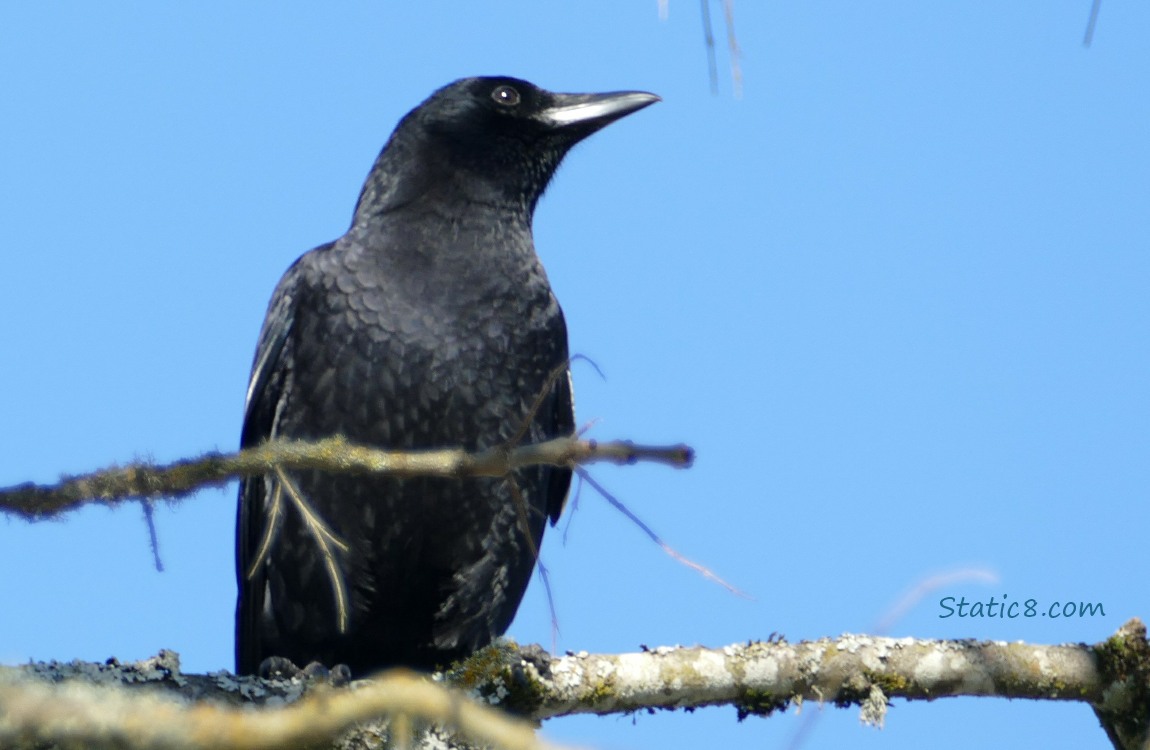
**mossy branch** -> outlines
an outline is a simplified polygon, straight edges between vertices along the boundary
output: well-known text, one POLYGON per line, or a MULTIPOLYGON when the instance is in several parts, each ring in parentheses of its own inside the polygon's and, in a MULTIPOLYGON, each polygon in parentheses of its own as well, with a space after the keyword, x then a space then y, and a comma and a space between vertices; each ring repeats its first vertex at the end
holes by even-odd
MULTIPOLYGON (((118 684, 93 684, 91 680, 71 679, 59 684, 29 678, 16 669, 0 667, 0 746, 5 748, 84 747, 113 747, 123 750, 151 748, 234 750, 294 747, 414 747, 412 740, 417 733, 422 744, 463 748, 470 742, 501 750, 559 750, 556 746, 537 737, 533 726, 414 673, 399 670, 386 673, 354 690, 338 690, 325 686, 314 687, 289 706, 254 711, 212 700, 189 702, 163 688, 189 682, 177 672, 164 674, 140 689, 129 690, 118 684)), ((240 690, 241 681, 232 680, 231 684, 240 690)))
MULTIPOLYGON (((891 699, 922 700, 966 696, 1082 702, 1092 706, 1115 749, 1150 748, 1150 644, 1144 622, 1134 617, 1102 643, 1049 645, 969 640, 937 640, 849 635, 791 644, 781 639, 711 648, 662 647, 637 653, 612 655, 572 654, 540 663, 530 658, 522 663, 526 678, 504 669, 504 677, 493 681, 489 676, 455 680, 485 695, 511 693, 517 700, 511 707, 539 719, 582 713, 609 714, 641 710, 733 705, 741 718, 770 715, 810 700, 842 707, 858 706, 863 722, 882 726, 891 699)), ((465 666, 483 657, 483 650, 465 662, 465 666)))
MULTIPOLYGON (((865 722, 882 725, 890 699, 931 700, 944 697, 975 696, 1082 702, 1092 706, 1116 749, 1145 748, 1150 735, 1150 647, 1142 621, 1133 618, 1103 643, 1048 645, 967 640, 940 641, 849 635, 791 644, 782 640, 736 644, 717 649, 665 647, 618 655, 573 654, 553 658, 537 647, 521 648, 504 640, 479 651, 443 676, 443 682, 520 715, 539 720, 578 713, 615 714, 640 710, 732 705, 740 718, 769 715, 805 701, 859 707, 865 722)), ((467 737, 502 748, 542 747, 524 724, 500 724, 470 700, 408 673, 352 683, 351 689, 333 689, 323 681, 267 681, 220 672, 207 675, 182 675, 175 654, 163 653, 137 664, 36 664, 0 669, 0 745, 42 746, 44 742, 85 745, 113 742, 121 748, 166 747, 256 748, 318 744, 360 748, 381 747, 401 734, 412 738, 411 747, 443 746, 443 735, 425 742, 429 725, 444 725, 467 737), (126 694, 118 684, 135 683, 144 693, 126 694), (246 702, 270 704, 258 712, 236 706, 246 702), (391 716, 390 723, 360 723, 391 716)))
POLYGON ((393 476, 502 477, 521 467, 536 465, 578 466, 599 462, 622 464, 653 462, 684 468, 693 462, 693 450, 686 445, 644 446, 627 441, 598 442, 570 436, 511 448, 503 446, 476 452, 453 449, 417 451, 389 451, 353 444, 339 437, 315 441, 272 441, 234 453, 213 452, 163 465, 143 461, 77 476, 68 476, 52 486, 26 483, 0 489, 0 511, 33 521, 56 517, 89 502, 108 504, 139 498, 180 498, 206 487, 221 486, 233 478, 267 474, 278 469, 311 469, 345 473, 388 474, 393 476))

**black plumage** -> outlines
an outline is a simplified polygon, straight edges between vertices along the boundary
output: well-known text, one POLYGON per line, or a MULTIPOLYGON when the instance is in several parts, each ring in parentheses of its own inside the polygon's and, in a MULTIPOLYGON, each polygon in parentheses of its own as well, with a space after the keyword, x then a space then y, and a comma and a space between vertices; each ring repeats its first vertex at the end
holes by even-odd
MULTIPOLYGON (((285 273, 273 295, 257 348, 247 398, 241 445, 254 446, 270 438, 317 439, 334 435, 387 449, 488 448, 511 440, 530 416, 526 442, 571 433, 573 414, 569 375, 548 379, 568 358, 565 322, 534 249, 531 230, 534 207, 565 153, 582 137, 659 99, 641 91, 588 95, 554 94, 515 78, 462 79, 439 90, 401 120, 367 177, 349 231, 337 240, 306 253, 285 273), (531 408, 542 393, 546 397, 532 417, 531 408)), ((568 469, 535 466, 514 475, 527 509, 531 540, 524 539, 514 488, 505 479, 382 478, 294 470, 246 480, 240 486, 237 528, 237 671, 252 674, 268 656, 284 657, 295 663, 347 664, 356 675, 394 664, 428 669, 467 655, 507 630, 526 587, 547 518, 558 519, 571 481, 568 469)))

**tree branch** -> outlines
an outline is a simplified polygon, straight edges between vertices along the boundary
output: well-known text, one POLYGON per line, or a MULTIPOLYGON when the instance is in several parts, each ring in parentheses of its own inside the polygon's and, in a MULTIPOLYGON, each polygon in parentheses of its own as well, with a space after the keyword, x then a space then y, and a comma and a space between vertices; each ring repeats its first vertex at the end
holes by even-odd
MULTIPOLYGON (((1084 702, 1092 706, 1116 749, 1145 748, 1150 724, 1150 648, 1143 623, 1134 618, 1103 643, 1047 645, 966 640, 946 641, 849 635, 793 644, 779 640, 732 645, 720 649, 666 647, 619 655, 571 654, 553 659, 537 647, 520 648, 504 640, 477 653, 443 676, 444 682, 534 720, 581 713, 603 714, 730 704, 741 718, 766 715, 809 700, 859 706, 865 722, 882 725, 890 699, 931 700, 942 697, 981 696, 1084 702)), ((207 675, 180 675, 176 655, 165 652, 135 665, 71 663, 0 668, 0 743, 72 742, 82 744, 113 741, 124 747, 194 747, 247 748, 329 742, 350 727, 380 716, 406 716, 401 723, 361 725, 338 746, 375 747, 410 721, 448 725, 475 739, 502 747, 530 747, 522 724, 499 730, 470 723, 486 714, 458 695, 447 697, 426 680, 405 672, 354 683, 351 690, 334 690, 319 681, 267 681, 220 672, 207 675), (184 698, 164 701, 154 692, 141 696, 76 684, 80 674, 84 681, 142 683, 184 698), (223 706, 245 702, 279 704, 259 712, 223 706)))
MULTIPOLYGON (((1104 642, 1091 646, 1084 644, 1041 645, 971 640, 943 641, 849 635, 793 644, 781 640, 731 645, 720 649, 663 647, 638 653, 613 655, 570 654, 538 665, 528 660, 524 668, 532 694, 524 700, 533 717, 543 719, 579 713, 609 714, 652 708, 668 709, 726 704, 735 705, 740 719, 753 715, 764 716, 808 700, 861 707, 863 721, 881 726, 889 699, 926 700, 964 695, 1083 702, 1091 704, 1118 746, 1144 748, 1150 726, 1150 649, 1144 624, 1135 617, 1104 642)), ((482 695, 499 688, 499 680, 472 684, 482 695)))
POLYGON ((220 486, 236 477, 254 476, 285 469, 311 469, 350 473, 375 473, 395 476, 500 477, 527 466, 545 464, 571 467, 599 462, 622 464, 651 461, 685 469, 693 462, 693 450, 686 445, 644 446, 627 441, 599 442, 570 436, 512 448, 502 446, 472 453, 459 449, 415 451, 386 451, 350 443, 339 436, 313 442, 295 441, 272 441, 231 454, 214 452, 164 465, 142 462, 64 478, 54 485, 20 484, 0 489, 0 511, 31 521, 52 518, 76 509, 88 501, 109 505, 136 498, 180 498, 205 487, 220 486))
MULTIPOLYGON (((547 750, 558 747, 537 738, 532 725, 467 698, 461 693, 404 670, 389 672, 355 690, 335 690, 325 686, 312 689, 290 706, 253 711, 206 699, 191 703, 159 690, 131 691, 120 685, 72 679, 60 685, 33 680, 11 668, 0 668, 0 747, 43 747, 44 742, 65 746, 135 748, 215 748, 254 749, 330 745, 351 730, 355 731, 339 743, 344 747, 374 747, 411 739, 412 722, 446 724, 465 738, 504 750, 547 750), (358 726, 383 716, 392 717, 389 724, 358 726)), ((150 686, 173 686, 186 692, 191 682, 175 672, 153 663, 172 660, 172 652, 163 652, 157 658, 140 663, 153 668, 101 670, 97 664, 87 675, 130 675, 150 686)), ((433 736, 459 746, 453 736, 429 735, 421 725, 425 741, 433 736)), ((238 692, 252 680, 229 680, 238 692)), ((229 679, 221 673, 214 676, 225 684, 229 679)))

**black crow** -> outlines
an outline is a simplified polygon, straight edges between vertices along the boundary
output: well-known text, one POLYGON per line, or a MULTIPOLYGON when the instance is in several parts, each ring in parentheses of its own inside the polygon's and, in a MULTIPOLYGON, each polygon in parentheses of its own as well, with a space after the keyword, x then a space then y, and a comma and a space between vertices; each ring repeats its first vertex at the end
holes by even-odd
MULTIPOLYGON (((335 435, 384 449, 485 448, 506 444, 523 430, 525 443, 572 433, 573 412, 565 321, 533 246, 532 219, 536 204, 567 150, 587 135, 658 100, 650 93, 556 94, 511 77, 462 79, 439 90, 401 120, 366 179, 349 229, 341 238, 306 253, 286 272, 274 292, 258 342, 247 397, 241 445, 249 448, 270 439, 318 439, 335 435)), ((237 524, 237 671, 255 674, 268 656, 295 663, 346 664, 356 675, 397 664, 426 670, 463 658, 506 631, 529 581, 547 517, 554 524, 563 507, 572 474, 565 468, 533 467, 506 479, 384 478, 309 471, 280 471, 241 482, 237 524)))

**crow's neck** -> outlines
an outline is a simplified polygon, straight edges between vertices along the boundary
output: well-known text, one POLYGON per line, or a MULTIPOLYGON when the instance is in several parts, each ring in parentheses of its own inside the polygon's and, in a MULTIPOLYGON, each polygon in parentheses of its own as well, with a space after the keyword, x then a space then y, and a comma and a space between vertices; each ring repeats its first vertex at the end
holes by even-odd
POLYGON ((412 145, 401 139, 393 138, 379 155, 369 174, 358 199, 353 219, 354 226, 385 214, 410 209, 441 207, 468 213, 473 211, 492 212, 530 225, 534 209, 554 170, 547 167, 504 169, 483 164, 461 163, 423 144, 412 145))

